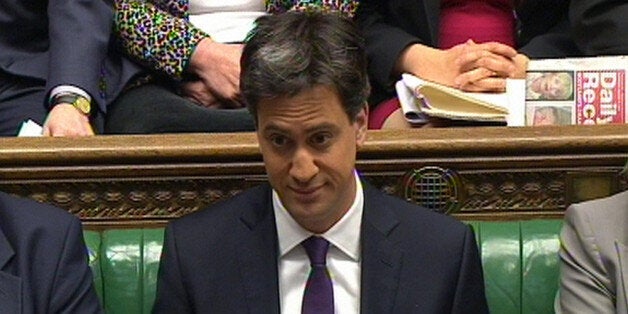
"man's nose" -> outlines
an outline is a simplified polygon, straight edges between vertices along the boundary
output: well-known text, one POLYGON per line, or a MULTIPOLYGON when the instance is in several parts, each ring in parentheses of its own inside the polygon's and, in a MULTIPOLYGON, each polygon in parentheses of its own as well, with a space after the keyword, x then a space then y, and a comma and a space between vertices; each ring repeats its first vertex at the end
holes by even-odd
POLYGON ((318 166, 315 163, 314 158, 311 153, 306 150, 308 149, 298 149, 295 153, 292 162, 290 170, 290 176, 296 181, 302 183, 308 182, 315 177, 319 170, 318 166))

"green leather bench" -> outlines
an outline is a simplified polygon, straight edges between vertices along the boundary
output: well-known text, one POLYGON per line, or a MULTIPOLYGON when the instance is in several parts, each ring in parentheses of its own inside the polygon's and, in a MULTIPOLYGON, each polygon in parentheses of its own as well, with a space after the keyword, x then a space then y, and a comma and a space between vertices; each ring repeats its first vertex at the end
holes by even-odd
MULTIPOLYGON (((558 282, 558 260, 557 253, 559 246, 558 236, 562 221, 554 219, 508 222, 469 222, 474 228, 483 263, 487 297, 491 313, 495 314, 532 313, 536 314, 553 313, 553 302, 558 282)), ((163 238, 163 228, 151 229, 113 229, 102 231, 85 231, 85 239, 90 251, 90 263, 93 269, 95 286, 107 313, 116 314, 150 313, 155 296, 157 273, 163 238)))

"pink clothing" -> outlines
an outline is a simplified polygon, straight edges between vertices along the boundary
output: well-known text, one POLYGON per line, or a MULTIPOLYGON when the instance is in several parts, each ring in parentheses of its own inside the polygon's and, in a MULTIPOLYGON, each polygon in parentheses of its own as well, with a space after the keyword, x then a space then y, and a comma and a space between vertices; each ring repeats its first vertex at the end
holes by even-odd
POLYGON ((471 39, 478 43, 490 41, 496 41, 514 47, 515 45, 515 20, 514 9, 512 0, 441 0, 441 6, 439 36, 439 48, 446 49, 471 39))
POLYGON ((384 123, 389 116, 393 114, 396 110, 400 108, 400 103, 397 97, 395 97, 380 103, 372 109, 369 115, 368 129, 381 129, 384 123))
MULTIPOLYGON (((477 43, 496 41, 514 47, 515 43, 515 20, 513 0, 441 0, 441 6, 438 48, 447 49, 465 42, 469 39, 473 39, 477 43)), ((396 97, 378 104, 371 112, 368 125, 368 129, 380 129, 389 116, 401 106, 396 97)))

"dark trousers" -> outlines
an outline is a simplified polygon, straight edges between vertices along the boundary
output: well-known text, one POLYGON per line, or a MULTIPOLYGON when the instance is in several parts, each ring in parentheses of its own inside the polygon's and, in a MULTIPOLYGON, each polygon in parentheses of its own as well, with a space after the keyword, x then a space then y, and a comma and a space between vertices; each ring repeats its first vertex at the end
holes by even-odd
POLYGON ((211 109, 200 106, 193 102, 176 94, 168 87, 155 84, 146 84, 131 89, 122 93, 108 108, 105 124, 105 133, 112 134, 139 134, 162 133, 207 132, 235 132, 254 131, 254 121, 247 109, 211 109))
POLYGON ((42 125, 48 113, 45 103, 45 82, 36 79, 26 78, 5 73, 0 70, 0 136, 13 136, 17 135, 19 127, 23 121, 30 119, 42 125))

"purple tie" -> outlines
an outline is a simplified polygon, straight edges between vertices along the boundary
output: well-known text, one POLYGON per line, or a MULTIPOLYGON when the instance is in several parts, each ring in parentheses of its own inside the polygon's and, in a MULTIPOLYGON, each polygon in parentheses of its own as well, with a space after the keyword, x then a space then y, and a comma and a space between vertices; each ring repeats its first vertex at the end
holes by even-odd
POLYGON ((302 306, 302 314, 334 314, 334 309, 333 290, 332 283, 326 265, 326 257, 329 245, 329 242, 323 238, 313 236, 301 242, 307 253, 311 263, 311 271, 305 287, 302 306))

